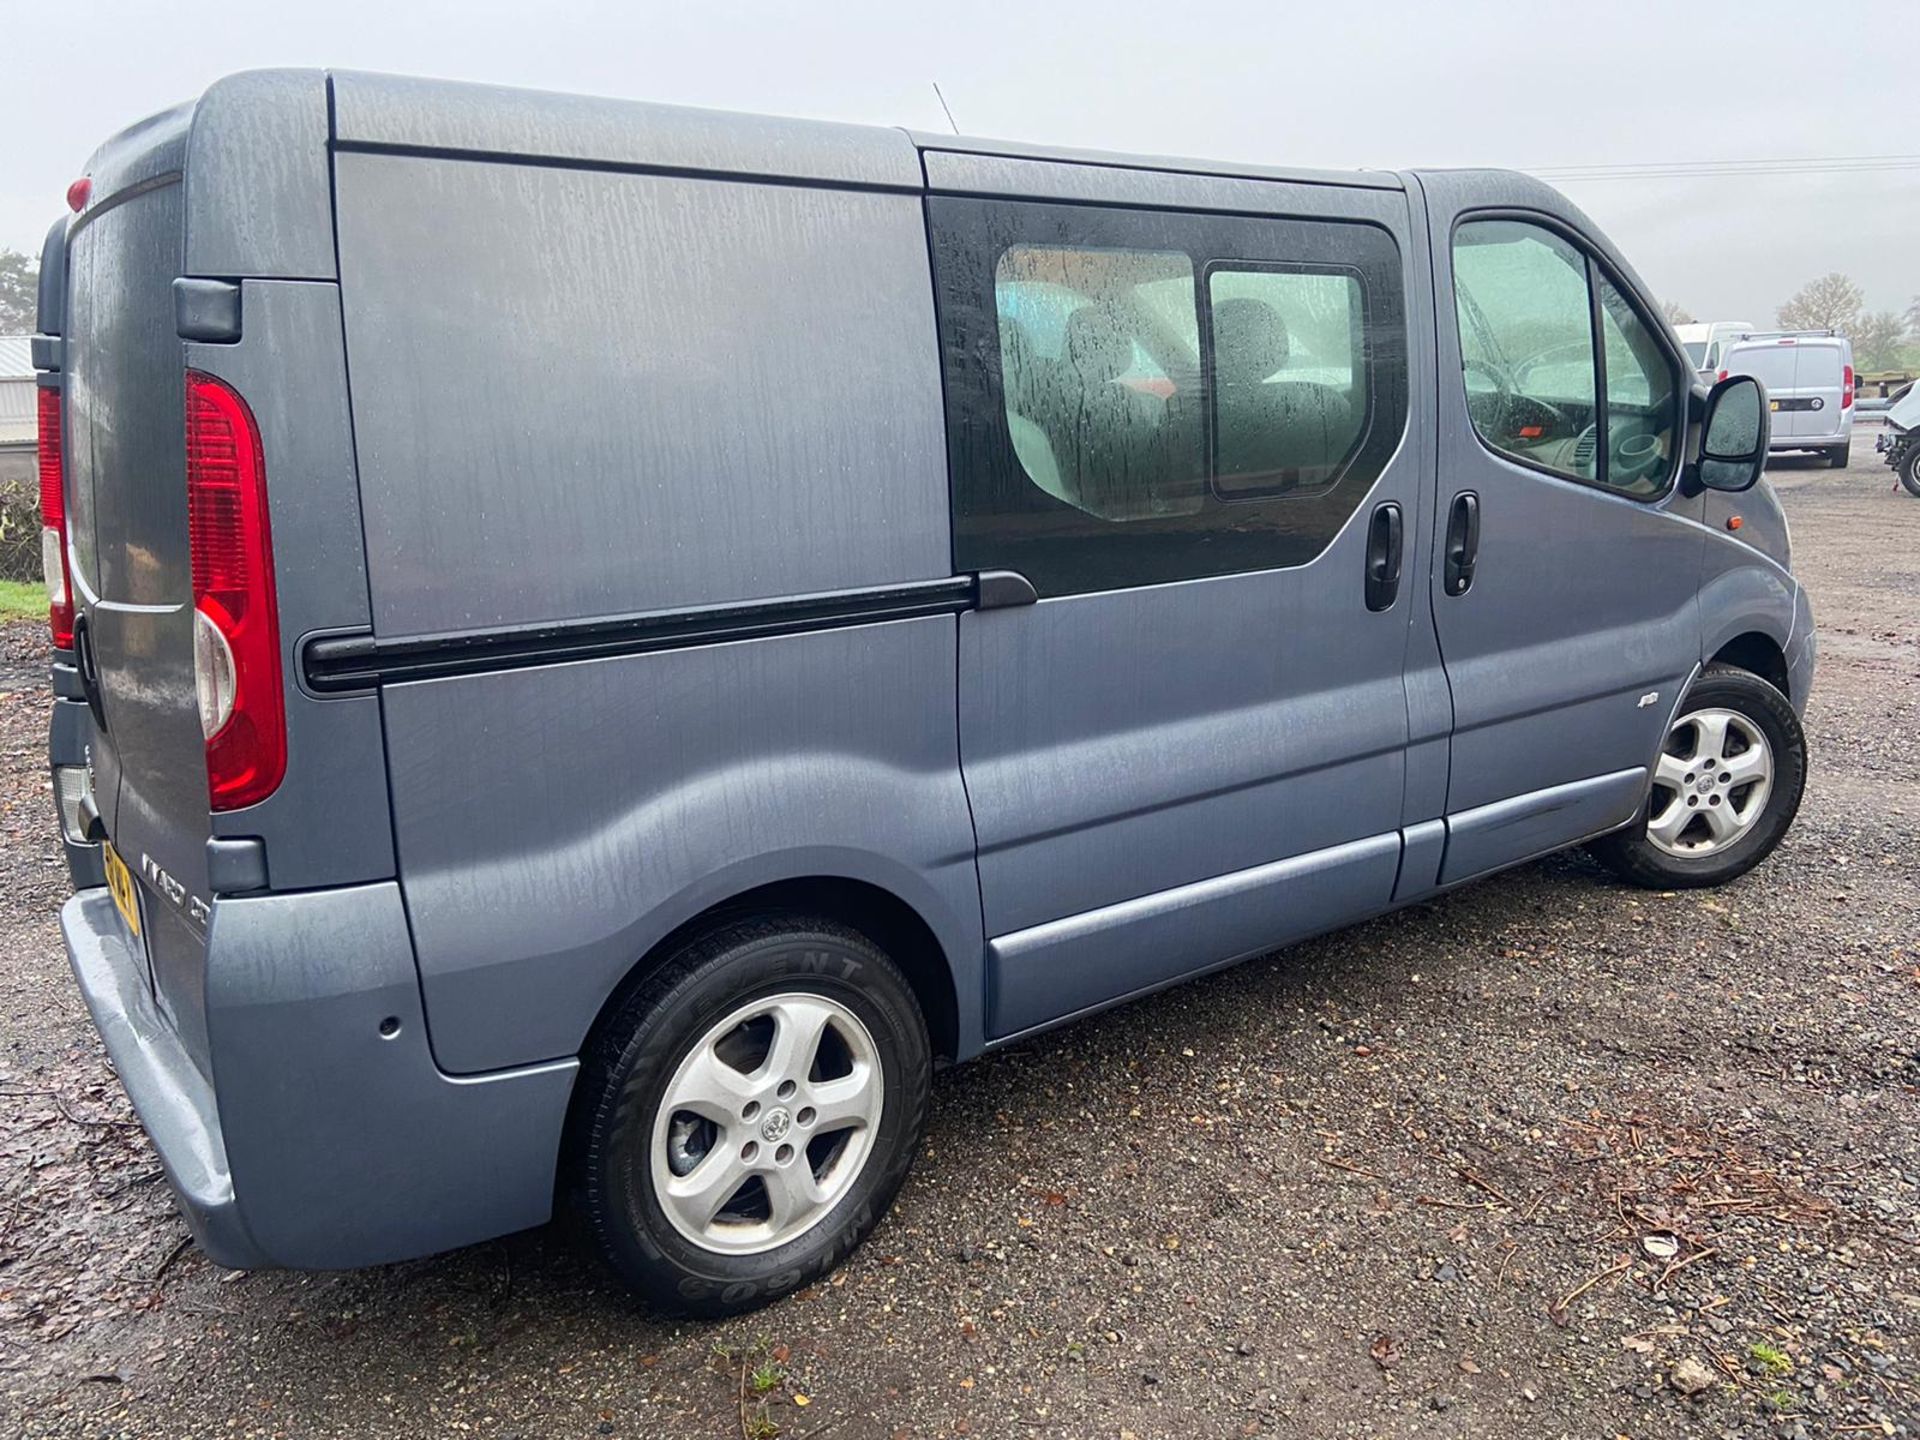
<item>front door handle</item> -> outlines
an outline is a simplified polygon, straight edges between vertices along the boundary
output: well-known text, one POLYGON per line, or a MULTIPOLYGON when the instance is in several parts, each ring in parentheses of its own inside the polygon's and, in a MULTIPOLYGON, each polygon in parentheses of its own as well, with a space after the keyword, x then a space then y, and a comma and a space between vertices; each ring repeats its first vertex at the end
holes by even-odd
POLYGON ((1371 518, 1366 559, 1366 603, 1368 611, 1379 612, 1391 608, 1397 598, 1402 564, 1402 513, 1398 502, 1385 502, 1376 507, 1371 518))
POLYGON ((1446 539, 1444 565, 1444 589, 1447 596, 1454 597, 1465 595, 1472 585, 1477 558, 1480 524, 1478 496, 1473 492, 1462 492, 1456 496, 1450 511, 1446 539))

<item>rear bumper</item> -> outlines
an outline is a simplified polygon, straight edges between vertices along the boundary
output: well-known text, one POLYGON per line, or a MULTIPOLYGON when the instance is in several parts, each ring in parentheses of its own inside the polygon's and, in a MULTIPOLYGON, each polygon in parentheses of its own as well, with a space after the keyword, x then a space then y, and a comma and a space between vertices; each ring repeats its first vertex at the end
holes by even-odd
POLYGON ((119 1076, 158 1155, 182 1213, 198 1245, 216 1262, 234 1268, 249 1268, 265 1263, 239 1216, 212 1090, 156 1011, 146 980, 144 961, 124 932, 107 891, 101 888, 77 892, 62 908, 61 923, 69 959, 81 990, 119 1076))
POLYGON ((578 1062, 571 1059, 472 1077, 442 1074, 430 1055, 413 958, 397 889, 391 882, 345 889, 217 900, 208 937, 206 984, 210 1078, 196 1065, 153 1000, 143 955, 127 936, 105 889, 81 891, 62 910, 62 925, 75 977, 196 1239, 211 1258, 230 1267, 352 1268, 430 1254, 541 1223, 550 1216, 560 1136, 578 1062))

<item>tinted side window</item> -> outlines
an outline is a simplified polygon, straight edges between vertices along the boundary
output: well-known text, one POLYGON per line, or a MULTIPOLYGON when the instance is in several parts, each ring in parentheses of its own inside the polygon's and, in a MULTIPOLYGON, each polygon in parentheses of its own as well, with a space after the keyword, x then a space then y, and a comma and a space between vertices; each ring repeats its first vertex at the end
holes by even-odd
POLYGON ((1364 498, 1395 449, 1406 422, 1406 340, 1398 247, 1384 229, 1357 223, 1261 220, 937 197, 929 202, 946 379, 956 570, 1016 568, 1049 596, 1304 564, 1322 551, 1364 498))
POLYGON ((1467 222, 1456 229, 1453 244, 1454 287, 1468 412, 1476 430, 1488 447, 1537 468, 1647 500, 1665 493, 1674 470, 1680 391, 1673 361, 1629 300, 1584 251, 1544 226, 1504 219, 1467 222))
POLYGON ((1199 390, 1198 341, 1191 260, 1182 252, 1016 245, 1004 250, 995 264, 994 293, 1005 418, 1016 458, 1029 480, 1048 495, 1102 521, 1122 521, 1195 513, 1202 507, 1203 437, 1195 402, 1199 390))
POLYGON ((1215 407, 1214 487, 1224 499, 1318 489, 1336 484, 1367 433, 1370 397, 1365 350, 1365 290, 1355 273, 1249 269, 1221 265, 1208 273, 1215 407))

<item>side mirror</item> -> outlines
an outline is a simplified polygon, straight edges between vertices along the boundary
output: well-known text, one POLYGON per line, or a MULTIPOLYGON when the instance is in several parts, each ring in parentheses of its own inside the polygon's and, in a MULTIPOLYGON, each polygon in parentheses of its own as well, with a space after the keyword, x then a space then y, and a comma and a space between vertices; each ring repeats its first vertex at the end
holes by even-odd
POLYGON ((1742 375, 1721 380, 1709 391, 1704 414, 1698 476, 1701 486, 1719 491, 1738 492, 1752 488, 1764 470, 1770 435, 1770 413, 1764 389, 1757 379, 1742 375))

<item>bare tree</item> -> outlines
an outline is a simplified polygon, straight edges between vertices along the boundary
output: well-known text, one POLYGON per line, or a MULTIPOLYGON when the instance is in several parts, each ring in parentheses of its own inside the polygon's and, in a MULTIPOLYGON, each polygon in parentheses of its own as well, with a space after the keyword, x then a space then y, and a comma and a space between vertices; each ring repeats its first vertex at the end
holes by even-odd
MULTIPOLYGON (((1676 301, 1666 300, 1660 303, 1661 312, 1669 323, 1676 326, 1695 323, 1695 316, 1676 301)), ((1920 301, 1916 301, 1916 305, 1920 307, 1920 301)))
POLYGON ((1905 317, 1908 328, 1915 340, 1920 342, 1920 296, 1916 296, 1913 302, 1907 309, 1905 317))
POLYGON ((1859 319, 1864 296, 1859 286, 1839 272, 1832 272, 1806 285, 1776 311, 1778 323, 1786 329, 1831 329, 1841 333, 1850 333, 1859 319))
POLYGON ((1906 332, 1906 322, 1901 315, 1890 310, 1862 313, 1851 333, 1857 364, 1864 370, 1889 370, 1897 364, 1901 345, 1906 332))

